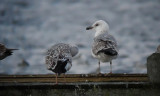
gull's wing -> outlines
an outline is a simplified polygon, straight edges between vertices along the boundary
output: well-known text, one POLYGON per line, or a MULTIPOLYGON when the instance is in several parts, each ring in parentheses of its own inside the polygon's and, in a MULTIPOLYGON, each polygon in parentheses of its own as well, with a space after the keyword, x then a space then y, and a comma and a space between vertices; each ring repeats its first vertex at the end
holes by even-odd
POLYGON ((118 52, 117 45, 115 38, 111 35, 101 35, 99 36, 94 38, 94 44, 93 42, 92 50, 93 54, 97 55, 98 53, 103 52, 107 54, 113 55, 116 54, 117 56, 118 52))

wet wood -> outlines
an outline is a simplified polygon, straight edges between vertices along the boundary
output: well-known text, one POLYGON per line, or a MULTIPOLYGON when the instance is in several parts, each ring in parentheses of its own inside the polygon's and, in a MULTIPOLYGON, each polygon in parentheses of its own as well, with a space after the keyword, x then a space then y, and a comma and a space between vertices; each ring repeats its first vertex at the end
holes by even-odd
POLYGON ((148 57, 147 60, 147 70, 148 76, 150 80, 153 84, 160 84, 160 53, 154 53, 148 57))
MULTIPOLYGON (((93 82, 147 82, 149 81, 147 75, 145 74, 103 74, 99 75, 95 74, 67 74, 66 73, 65 80, 63 75, 59 76, 58 77, 58 82, 61 83, 76 83, 93 82)), ((0 75, 0 83, 55 83, 55 75, 0 75)))

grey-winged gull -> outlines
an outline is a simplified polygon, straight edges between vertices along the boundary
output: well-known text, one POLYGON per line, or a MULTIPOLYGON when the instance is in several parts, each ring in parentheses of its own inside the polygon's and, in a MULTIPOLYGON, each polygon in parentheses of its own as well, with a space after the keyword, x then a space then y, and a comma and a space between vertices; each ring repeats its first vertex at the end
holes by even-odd
POLYGON ((17 50, 19 49, 14 49, 6 48, 5 45, 0 43, 0 60, 1 60, 11 55, 12 55, 13 51, 13 50, 17 50))
POLYGON ((60 75, 61 73, 65 73, 70 70, 70 69, 72 65, 72 57, 74 57, 78 52, 78 47, 74 45, 67 44, 61 43, 59 43, 54 45, 49 49, 47 50, 46 57, 45 59, 48 70, 50 70, 56 73, 56 85, 57 83, 57 75, 60 75))
POLYGON ((99 63, 99 74, 100 72, 100 61, 103 62, 110 62, 110 73, 112 73, 112 60, 116 58, 117 58, 118 54, 117 42, 116 41, 114 37, 108 33, 109 31, 109 26, 106 22, 102 20, 97 20, 99 21, 96 21, 93 25, 86 28, 86 30, 94 29, 92 30, 96 31, 94 38, 94 41, 92 47, 92 53, 93 57, 97 58, 99 60, 98 65, 99 63))

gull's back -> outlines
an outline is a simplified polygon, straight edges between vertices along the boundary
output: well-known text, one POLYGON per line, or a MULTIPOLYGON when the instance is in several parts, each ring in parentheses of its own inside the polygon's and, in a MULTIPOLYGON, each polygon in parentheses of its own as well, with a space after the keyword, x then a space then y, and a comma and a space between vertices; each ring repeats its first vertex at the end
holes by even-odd
POLYGON ((105 53, 108 52, 108 53, 106 53, 110 56, 114 56, 115 59, 118 54, 118 52, 117 43, 115 39, 112 35, 107 34, 103 34, 98 36, 97 35, 94 39, 94 42, 92 48, 92 54, 95 58, 96 57, 101 53, 103 53, 101 52, 105 53), (111 52, 109 52, 108 51, 109 51, 111 52))
POLYGON ((46 58, 46 62, 48 70, 50 70, 56 73, 64 73, 68 70, 61 70, 58 68, 64 68, 68 62, 71 62, 71 56, 72 58, 70 51, 70 46, 68 44, 60 43, 58 44, 56 44, 49 49, 47 51, 46 58), (58 64, 60 65, 57 65, 58 64))

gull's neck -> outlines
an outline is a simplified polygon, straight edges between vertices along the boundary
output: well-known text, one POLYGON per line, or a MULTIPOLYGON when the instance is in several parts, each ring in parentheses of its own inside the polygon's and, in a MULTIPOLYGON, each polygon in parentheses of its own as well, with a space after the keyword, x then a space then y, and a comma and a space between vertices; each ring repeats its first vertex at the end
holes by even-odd
POLYGON ((108 31, 96 31, 95 36, 96 37, 100 35, 104 35, 102 34, 108 35, 108 31))

